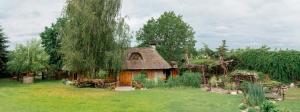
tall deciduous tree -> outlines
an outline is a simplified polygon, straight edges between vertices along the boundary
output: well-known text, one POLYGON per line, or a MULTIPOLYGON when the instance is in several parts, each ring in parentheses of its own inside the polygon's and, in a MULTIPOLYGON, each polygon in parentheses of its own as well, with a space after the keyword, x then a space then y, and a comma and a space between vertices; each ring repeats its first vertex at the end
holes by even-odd
POLYGON ((182 20, 182 16, 181 15, 177 15, 173 12, 165 12, 157 19, 152 18, 149 20, 147 22, 137 33, 137 40, 139 44, 139 46, 144 47, 149 46, 149 44, 151 44, 155 43, 157 47, 156 47, 158 51, 166 60, 171 61, 176 61, 180 62, 183 58, 185 53, 194 53, 195 51, 194 45, 195 46, 194 32, 191 26, 182 20))
POLYGON ((109 70, 118 71, 121 69, 123 52, 129 45, 130 36, 127 35, 129 31, 128 27, 125 23, 124 19, 119 17, 119 12, 121 5, 121 0, 68 0, 66 5, 64 14, 68 19, 62 31, 62 46, 61 51, 64 56, 63 60, 66 69, 86 75, 95 75, 95 71, 100 70, 109 70))
POLYGON ((61 38, 59 34, 59 33, 62 29, 63 28, 65 23, 67 19, 65 18, 58 18, 56 22, 51 25, 51 27, 45 27, 45 30, 40 35, 42 41, 42 45, 45 49, 45 50, 50 57, 49 61, 49 65, 51 65, 52 66, 54 70, 61 70, 62 68, 62 55, 59 51, 59 50, 61 46, 61 38))
POLYGON ((8 40, 7 42, 7 38, 4 33, 0 25, 0 74, 2 74, 5 70, 5 65, 7 61, 7 57, 8 53, 7 48, 8 47, 7 44, 8 40))

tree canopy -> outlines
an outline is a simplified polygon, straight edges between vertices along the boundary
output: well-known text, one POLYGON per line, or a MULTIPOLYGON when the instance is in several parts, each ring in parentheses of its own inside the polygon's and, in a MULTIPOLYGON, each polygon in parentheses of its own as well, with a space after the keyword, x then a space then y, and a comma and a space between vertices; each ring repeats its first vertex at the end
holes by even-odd
POLYGON ((67 19, 65 18, 58 18, 55 24, 54 22, 50 27, 45 27, 45 29, 40 35, 42 41, 42 45, 45 49, 45 50, 50 57, 49 61, 49 65, 50 65, 56 70, 61 70, 62 68, 62 55, 59 51, 59 50, 61 47, 61 38, 59 34, 59 33, 62 29, 63 28, 65 23, 67 19))
POLYGON ((121 5, 121 0, 68 0, 65 8, 64 15, 68 19, 61 33, 62 39, 62 45, 61 50, 63 57, 64 68, 68 70, 80 73, 84 75, 95 75, 95 71, 100 70, 107 70, 120 71, 124 49, 126 49, 130 44, 129 28, 125 22, 124 19, 119 16, 119 12, 121 5))
POLYGON ((171 61, 176 61, 180 62, 183 58, 185 53, 194 53, 195 51, 195 44, 196 42, 194 38, 194 32, 191 26, 185 22, 183 20, 181 15, 177 15, 173 12, 165 12, 157 19, 152 18, 149 20, 147 22, 136 34, 138 43, 140 47, 146 47, 153 43, 156 44, 156 47, 158 51, 166 60, 171 61))
POLYGON ((38 40, 33 39, 33 40, 27 42, 25 45, 21 44, 17 44, 15 50, 11 51, 9 55, 9 60, 7 63, 8 67, 8 71, 9 70, 13 72, 21 73, 28 72, 26 73, 33 72, 31 73, 35 72, 40 71, 46 68, 48 64, 48 61, 49 57, 42 46, 41 47, 41 42, 38 40))
POLYGON ((8 53, 7 48, 8 47, 7 43, 7 41, 8 43, 7 38, 4 33, 0 25, 0 74, 4 72, 2 71, 5 71, 5 65, 7 61, 7 57, 8 53))

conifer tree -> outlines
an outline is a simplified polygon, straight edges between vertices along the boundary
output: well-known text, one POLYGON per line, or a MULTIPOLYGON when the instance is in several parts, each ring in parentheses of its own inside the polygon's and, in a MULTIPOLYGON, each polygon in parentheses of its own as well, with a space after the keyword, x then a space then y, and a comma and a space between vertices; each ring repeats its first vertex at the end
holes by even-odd
POLYGON ((6 71, 5 68, 7 67, 5 67, 7 60, 8 51, 7 50, 8 45, 7 44, 8 41, 6 36, 5 35, 2 28, 1 27, 0 25, 0 74, 6 73, 4 72, 6 71))

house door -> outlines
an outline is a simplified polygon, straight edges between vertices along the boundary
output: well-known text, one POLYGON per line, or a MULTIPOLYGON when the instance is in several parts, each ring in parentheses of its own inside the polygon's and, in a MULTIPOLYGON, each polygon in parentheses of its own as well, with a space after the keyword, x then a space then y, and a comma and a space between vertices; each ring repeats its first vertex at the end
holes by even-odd
POLYGON ((132 82, 132 73, 128 71, 122 71, 119 76, 119 85, 122 86, 131 86, 132 82))

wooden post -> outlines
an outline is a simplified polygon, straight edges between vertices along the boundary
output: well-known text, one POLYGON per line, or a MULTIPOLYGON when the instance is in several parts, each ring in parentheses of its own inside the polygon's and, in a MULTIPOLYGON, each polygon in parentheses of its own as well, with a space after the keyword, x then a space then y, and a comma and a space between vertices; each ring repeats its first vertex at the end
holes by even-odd
POLYGON ((286 99, 285 98, 285 93, 284 89, 286 88, 281 87, 282 91, 282 100, 286 99))
POLYGON ((203 84, 207 84, 207 82, 205 76, 205 66, 204 65, 200 65, 200 69, 202 73, 202 76, 203 84))

